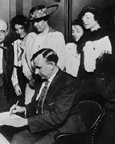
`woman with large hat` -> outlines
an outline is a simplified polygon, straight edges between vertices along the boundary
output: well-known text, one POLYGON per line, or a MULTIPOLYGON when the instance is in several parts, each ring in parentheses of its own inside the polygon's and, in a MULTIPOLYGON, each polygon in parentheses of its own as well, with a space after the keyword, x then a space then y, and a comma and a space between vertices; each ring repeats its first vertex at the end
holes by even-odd
MULTIPOLYGON (((23 57, 23 72, 24 74, 27 78, 29 82, 30 87, 34 85, 34 80, 32 75, 33 73, 31 65, 31 62, 30 62, 33 55, 35 53, 39 50, 44 48, 48 48, 52 49, 58 54, 59 60, 58 64, 59 68, 63 70, 65 66, 65 42, 64 37, 62 33, 56 30, 49 26, 48 21, 51 15, 52 14, 57 10, 58 6, 59 5, 54 5, 47 7, 43 5, 39 5, 34 7, 30 10, 29 19, 32 23, 35 29, 35 32, 32 32, 28 34, 26 43, 25 47, 25 51, 23 57)), ((27 88, 26 95, 27 95, 25 103, 27 104, 31 101, 32 93, 30 96, 30 88, 27 88)))

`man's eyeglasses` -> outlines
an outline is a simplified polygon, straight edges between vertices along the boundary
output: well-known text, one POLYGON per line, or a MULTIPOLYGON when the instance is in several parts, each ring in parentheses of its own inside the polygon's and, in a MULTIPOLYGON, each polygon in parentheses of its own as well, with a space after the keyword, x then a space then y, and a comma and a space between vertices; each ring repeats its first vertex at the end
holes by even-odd
POLYGON ((7 32, 4 30, 0 30, 0 34, 3 35, 7 32))

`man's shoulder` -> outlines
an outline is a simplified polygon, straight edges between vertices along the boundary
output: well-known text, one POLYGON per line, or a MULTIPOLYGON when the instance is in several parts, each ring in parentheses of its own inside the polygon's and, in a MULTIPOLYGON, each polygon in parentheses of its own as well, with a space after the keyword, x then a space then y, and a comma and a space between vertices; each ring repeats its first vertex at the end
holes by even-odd
POLYGON ((11 43, 5 42, 4 41, 4 46, 6 49, 7 50, 13 50, 13 45, 11 43))
POLYGON ((66 81, 74 83, 75 82, 76 84, 76 78, 66 72, 63 73, 65 73, 66 81))
POLYGON ((76 83, 76 78, 66 72, 65 72, 61 70, 59 70, 58 75, 60 75, 60 77, 61 81, 65 83, 65 82, 68 83, 76 83))

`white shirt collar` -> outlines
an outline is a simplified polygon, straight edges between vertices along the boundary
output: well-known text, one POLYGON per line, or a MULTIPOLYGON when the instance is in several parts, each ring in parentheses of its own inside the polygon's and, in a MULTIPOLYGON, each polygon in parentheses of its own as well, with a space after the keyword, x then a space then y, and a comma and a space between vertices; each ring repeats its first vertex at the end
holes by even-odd
POLYGON ((57 69, 53 75, 48 79, 49 83, 50 84, 53 80, 59 69, 57 69))

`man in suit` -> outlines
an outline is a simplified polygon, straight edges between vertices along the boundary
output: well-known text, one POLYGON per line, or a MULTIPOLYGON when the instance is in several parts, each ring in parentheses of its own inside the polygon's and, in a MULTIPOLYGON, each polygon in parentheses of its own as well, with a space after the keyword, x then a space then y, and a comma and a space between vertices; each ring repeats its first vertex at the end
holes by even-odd
POLYGON ((60 70, 58 66, 57 67, 58 58, 57 54, 52 50, 47 48, 39 51, 33 55, 32 60, 32 64, 35 69, 35 73, 39 75, 42 79, 42 83, 37 85, 36 90, 31 103, 28 105, 24 107, 13 105, 10 110, 12 114, 13 113, 21 112, 25 113, 26 118, 7 119, 2 122, 4 124, 9 126, 18 127, 23 127, 26 129, 14 135, 12 139, 11 144, 21 144, 19 143, 28 144, 53 144, 54 140, 53 138, 56 133, 63 132, 70 133, 70 132, 74 133, 84 131, 85 129, 81 121, 79 116, 79 112, 76 111, 77 101, 77 93, 78 91, 75 78, 74 78, 70 75, 60 70), (41 98, 42 92, 43 94, 44 84, 46 88, 44 92, 45 98, 41 98), (47 87, 46 85, 47 82, 47 87), (42 105, 41 103, 42 100, 42 105))
POLYGON ((10 100, 11 94, 12 85, 11 82, 11 78, 13 66, 13 61, 14 63, 13 57, 14 59, 13 47, 9 44, 5 42, 6 37, 8 33, 8 25, 4 20, 0 19, 0 112, 6 111, 8 108, 8 104, 10 100))

